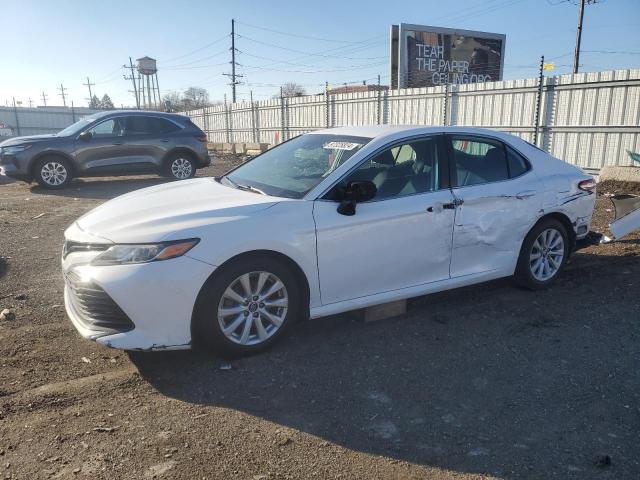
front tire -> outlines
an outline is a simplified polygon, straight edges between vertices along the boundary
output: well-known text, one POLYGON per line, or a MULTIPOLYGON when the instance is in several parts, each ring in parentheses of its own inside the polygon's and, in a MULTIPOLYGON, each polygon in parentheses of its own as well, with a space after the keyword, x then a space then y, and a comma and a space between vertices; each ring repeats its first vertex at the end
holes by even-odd
POLYGON ((289 328, 301 311, 301 290, 295 274, 285 265, 276 259, 265 257, 246 257, 224 267, 211 279, 205 284, 197 300, 192 323, 192 334, 194 341, 222 355, 234 357, 256 353, 265 350, 275 343, 289 328))
POLYGON ((39 185, 48 189, 60 189, 66 187, 71 181, 73 177, 71 165, 66 159, 58 157, 46 157, 37 161, 34 170, 35 178, 39 185))
POLYGON ((195 176, 197 167, 195 162, 189 154, 177 153, 172 155, 165 161, 165 175, 170 178, 176 180, 182 180, 192 178, 195 176))
POLYGON ((544 219, 534 226, 525 239, 522 246, 515 274, 515 280, 521 286, 533 290, 546 288, 558 277, 565 265, 569 254, 569 237, 566 229, 560 221, 552 218, 544 219))

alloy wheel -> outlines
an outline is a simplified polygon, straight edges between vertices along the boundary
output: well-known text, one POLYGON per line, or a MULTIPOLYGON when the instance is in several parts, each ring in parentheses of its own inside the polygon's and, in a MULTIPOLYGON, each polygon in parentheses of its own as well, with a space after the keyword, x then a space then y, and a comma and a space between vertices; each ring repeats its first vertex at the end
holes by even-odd
POLYGON ((550 228, 541 232, 534 242, 531 250, 529 259, 531 272, 534 278, 539 281, 547 281, 557 274, 562 264, 565 252, 564 240, 562 234, 554 228, 550 228))
POLYGON ((219 303, 217 315, 219 325, 224 335, 234 343, 242 345, 257 345, 271 338, 281 327, 286 317, 289 305, 289 300, 287 290, 283 282, 273 273, 262 271, 257 271, 244 274, 235 279, 225 290, 219 303))
POLYGON ((47 184, 53 186, 58 186, 62 184, 67 180, 68 174, 66 167, 62 164, 55 161, 51 161, 46 163, 42 166, 40 174, 43 181, 47 184))
POLYGON ((187 159, 181 157, 174 160, 171 164, 171 169, 172 175, 176 178, 180 179, 184 179, 189 178, 192 174, 193 168, 191 162, 187 159))

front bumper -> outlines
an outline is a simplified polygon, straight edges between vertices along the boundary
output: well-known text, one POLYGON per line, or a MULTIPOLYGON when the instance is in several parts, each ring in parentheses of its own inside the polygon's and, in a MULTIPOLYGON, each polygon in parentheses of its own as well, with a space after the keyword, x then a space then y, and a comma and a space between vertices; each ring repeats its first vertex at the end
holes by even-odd
POLYGON ((0 164, 0 175, 4 175, 19 180, 30 181, 31 179, 30 175, 21 171, 21 170, 12 163, 8 163, 6 164, 0 164))
POLYGON ((86 253, 70 254, 62 261, 65 278, 65 305, 68 316, 79 333, 84 337, 113 348, 133 350, 151 350, 191 348, 191 318, 197 295, 214 268, 208 264, 185 256, 169 260, 142 264, 107 266, 92 266, 88 263, 90 254, 86 253), (93 307, 78 301, 77 291, 79 287, 84 288, 93 301, 93 307), (98 299, 96 292, 104 292, 98 299))

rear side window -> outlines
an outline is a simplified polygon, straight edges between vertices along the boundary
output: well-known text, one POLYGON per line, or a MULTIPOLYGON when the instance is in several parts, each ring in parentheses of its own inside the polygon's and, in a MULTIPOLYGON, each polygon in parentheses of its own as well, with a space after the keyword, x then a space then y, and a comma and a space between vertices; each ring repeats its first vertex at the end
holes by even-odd
POLYGON ((173 132, 179 130, 180 127, 168 120, 157 117, 135 116, 131 116, 126 118, 126 131, 127 135, 150 135, 155 134, 155 135, 173 132))
POLYGON ((511 148, 507 146, 506 149, 510 175, 511 179, 517 177, 525 173, 529 170, 529 165, 526 159, 521 155, 511 148))
POLYGON ((452 136, 453 158, 455 170, 454 177, 457 181, 457 186, 461 187, 500 181, 509 179, 509 173, 505 151, 503 143, 489 139, 481 139, 474 137, 452 136))

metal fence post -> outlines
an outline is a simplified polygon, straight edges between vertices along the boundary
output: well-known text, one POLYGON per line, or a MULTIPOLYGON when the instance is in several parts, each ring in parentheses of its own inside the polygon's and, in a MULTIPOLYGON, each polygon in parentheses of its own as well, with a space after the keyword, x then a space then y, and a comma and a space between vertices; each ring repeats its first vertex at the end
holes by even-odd
POLYGON ((326 108, 325 106, 326 114, 326 128, 330 128, 330 113, 329 92, 329 86, 327 81, 325 84, 325 100, 326 108))
POLYGON ((228 107, 227 100, 225 94, 224 101, 224 111, 225 123, 226 141, 227 143, 231 143, 230 129, 230 125, 228 107))
POLYGON ((448 109, 449 83, 445 84, 444 96, 443 107, 443 125, 445 126, 447 125, 448 109))
POLYGON ((285 111, 284 102, 283 89, 284 88, 280 87, 280 99, 281 121, 281 142, 285 142, 285 111))
POLYGON ((541 57, 539 75, 538 88, 536 101, 535 112, 534 126, 533 137, 533 144, 537 146, 539 123, 541 106, 543 90, 544 74, 544 55, 541 57))
POLYGON ((206 107, 203 107, 202 111, 203 119, 203 125, 205 134, 208 135, 208 130, 209 132, 208 125, 208 120, 207 116, 206 107))
POLYGON ((17 108, 16 104, 15 97, 13 97, 13 106, 15 118, 16 125, 16 129, 19 137, 21 134, 21 132, 19 120, 17 108))
POLYGON ((254 143, 257 143, 257 132, 256 128, 255 109, 252 91, 250 91, 250 100, 251 114, 251 118, 252 138, 254 143))

